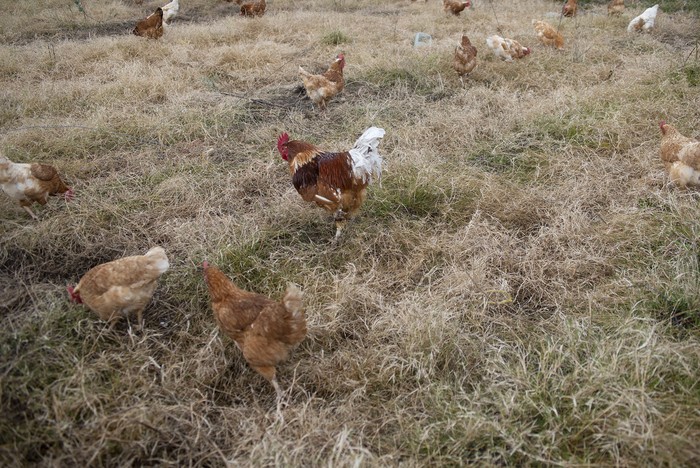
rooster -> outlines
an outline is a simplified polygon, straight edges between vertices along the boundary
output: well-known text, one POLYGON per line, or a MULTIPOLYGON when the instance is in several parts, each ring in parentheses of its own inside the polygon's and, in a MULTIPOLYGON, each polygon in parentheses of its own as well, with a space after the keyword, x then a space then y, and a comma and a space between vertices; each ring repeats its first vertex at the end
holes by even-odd
POLYGON ((470 0, 463 1, 459 0, 443 0, 443 7, 445 12, 454 14, 455 16, 459 16, 462 11, 470 6, 470 0))
POLYGON ((293 184, 296 189, 305 201, 312 202, 334 214, 336 228, 335 241, 339 238, 342 230, 348 220, 358 211, 366 197, 366 189, 373 176, 381 177, 382 158, 377 150, 380 140, 386 134, 382 128, 370 127, 360 137, 350 151, 342 152, 327 152, 309 143, 298 140, 289 140, 288 133, 283 133, 278 140, 277 147, 283 159, 288 162, 293 184))
POLYGON ((562 12, 563 16, 570 17, 576 16, 577 10, 577 0, 567 0, 562 9, 562 12))
POLYGON ((476 66, 477 62, 476 58, 477 54, 477 50, 471 43, 467 35, 462 35, 461 44, 455 48, 453 65, 458 74, 463 86, 464 84, 463 77, 471 72, 476 66))
POLYGON ((621 15, 624 11, 625 7, 624 0, 610 0, 612 1, 608 4, 607 11, 609 16, 616 15, 621 15))
POLYGON ((547 46, 553 46, 559 49, 563 48, 564 41, 563 37, 553 26, 546 22, 532 19, 532 23, 534 26, 537 36, 542 43, 547 46))
POLYGON ((163 15, 163 24, 166 25, 170 19, 174 18, 178 15, 179 11, 179 0, 173 0, 162 7, 163 15))
POLYGON ((265 0, 256 0, 258 1, 247 3, 243 3, 240 7, 240 15, 243 16, 253 17, 254 16, 263 16, 265 12, 266 8, 266 4, 265 0))
POLYGON ((530 49, 521 45, 519 42, 511 39, 501 37, 497 35, 492 35, 486 39, 487 46, 491 49, 496 56, 507 62, 511 62, 515 59, 523 58, 531 53, 530 49))
POLYGON ((314 75, 307 72, 300 66, 299 69, 299 74, 306 92, 309 97, 321 110, 325 110, 327 101, 342 91, 345 83, 343 73, 345 62, 344 53, 337 56, 328 69, 323 75, 314 75))
POLYGON ((659 6, 658 4, 657 4, 647 9, 641 14, 630 21, 627 28, 627 32, 639 32, 637 31, 647 32, 651 31, 654 27, 655 23, 655 19, 657 15, 659 6))
POLYGON ((272 384, 276 391, 278 404, 282 397, 282 392, 276 378, 276 366, 287 359, 292 348, 297 345, 305 338, 307 331, 305 315, 302 309, 302 292, 291 284, 287 289, 282 301, 274 301, 262 295, 240 289, 230 281, 228 277, 216 267, 210 266, 206 260, 203 264, 204 277, 211 297, 211 303, 215 319, 221 331, 234 341, 250 366, 272 384))
POLYGON ((126 318, 130 314, 136 311, 139 329, 143 326, 143 312, 155 291, 159 277, 168 270, 170 265, 164 249, 160 247, 153 247, 144 255, 125 257, 93 267, 83 276, 75 287, 67 286, 71 301, 80 304, 84 304, 93 311, 103 320, 110 322, 110 330, 122 318, 126 318))
POLYGON ((159 7, 155 11, 155 12, 137 23, 133 31, 132 31, 134 35, 145 37, 152 39, 159 39, 163 34, 163 9, 159 7))
POLYGON ((38 163, 25 164, 12 162, 4 156, 0 154, 0 185, 5 193, 19 202, 20 206, 34 219, 39 219, 32 211, 30 207, 34 202, 44 205, 48 202, 48 196, 63 194, 66 201, 72 200, 74 193, 72 189, 65 184, 54 167, 50 165, 38 163))
POLYGON ((660 150, 660 155, 666 169, 669 172, 670 180, 681 188, 694 187, 700 187, 700 141, 683 136, 678 130, 662 121, 659 125, 662 135, 660 150))

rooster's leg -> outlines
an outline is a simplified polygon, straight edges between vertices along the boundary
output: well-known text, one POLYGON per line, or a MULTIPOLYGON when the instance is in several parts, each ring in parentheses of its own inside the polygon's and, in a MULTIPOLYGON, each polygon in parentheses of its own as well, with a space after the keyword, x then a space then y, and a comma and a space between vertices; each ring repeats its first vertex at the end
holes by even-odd
POLYGON ((34 220, 38 220, 38 218, 32 211, 29 207, 30 206, 22 206, 22 207, 34 220))
POLYGON ((347 222, 347 213, 341 209, 339 209, 335 212, 334 216, 336 227, 335 241, 338 240, 344 227, 347 222))
POLYGON ((336 233, 334 239, 334 241, 338 241, 339 237, 340 238, 342 231, 343 228, 346 222, 344 221, 336 221, 336 233))

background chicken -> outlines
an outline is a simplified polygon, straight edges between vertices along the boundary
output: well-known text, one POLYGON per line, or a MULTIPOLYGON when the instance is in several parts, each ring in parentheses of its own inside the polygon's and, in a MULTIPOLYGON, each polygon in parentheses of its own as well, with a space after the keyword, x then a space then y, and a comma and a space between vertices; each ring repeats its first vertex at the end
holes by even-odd
POLYGON ((173 0, 162 7, 163 15, 163 24, 168 24, 169 21, 177 16, 179 12, 179 0, 173 0))
POLYGON ((624 0, 611 0, 611 1, 608 5, 607 9, 608 15, 621 15, 624 11, 625 7, 624 2, 624 0))
POLYGON ((562 14, 567 17, 572 17, 576 15, 577 11, 577 0, 567 0, 562 9, 562 14))
POLYGON ((169 269, 169 261, 162 247, 153 247, 144 255, 126 257, 96 266, 87 272, 75 287, 67 286, 71 300, 79 304, 84 304, 93 311, 103 320, 111 322, 110 330, 122 318, 126 318, 130 314, 136 311, 139 329, 143 326, 143 312, 155 291, 159 277, 169 269))
POLYGON ((563 48, 564 41, 563 37, 553 26, 546 22, 532 19, 532 22, 534 26, 537 36, 542 43, 547 46, 553 46, 559 49, 563 48))
POLYGON ((29 206, 36 202, 44 206, 48 201, 48 196, 63 194, 67 202, 75 196, 73 190, 64 183, 53 166, 39 163, 14 163, 0 154, 0 184, 5 193, 19 202, 23 209, 34 219, 38 219, 29 206))
POLYGON ((260 0, 253 2, 243 3, 240 8, 240 14, 243 16, 260 16, 264 15, 266 8, 266 4, 265 0, 260 0))
POLYGON ((159 7, 155 12, 137 23, 133 31, 134 35, 155 39, 160 38, 163 34, 163 10, 159 7))
POLYGON ((308 97, 323 111, 326 107, 326 102, 339 93, 344 89, 344 80, 343 71, 345 64, 344 56, 342 53, 337 56, 328 69, 323 75, 313 75, 307 72, 300 66, 299 69, 299 74, 308 97))
POLYGON ((203 266, 205 280, 210 294, 214 316, 221 331, 235 341, 249 365, 273 385, 277 393, 278 403, 283 395, 276 378, 276 366, 288 358, 291 349, 305 338, 307 331, 305 315, 302 309, 302 292, 292 284, 288 287, 281 302, 274 301, 262 295, 242 290, 235 286, 223 272, 204 261, 203 266))
POLYGON ((659 6, 658 4, 657 4, 647 9, 641 14, 630 21, 627 28, 627 32, 631 32, 640 31, 646 32, 651 31, 654 27, 655 23, 655 19, 657 15, 659 6))
POLYGON ((511 39, 501 37, 497 35, 492 35, 486 39, 487 46, 491 49, 496 56, 507 62, 511 62, 515 59, 523 58, 531 53, 530 49, 522 46, 519 42, 511 39))
POLYGON ((477 63, 476 57, 477 55, 477 50, 471 43, 467 35, 462 35, 461 44, 456 47, 454 54, 454 68, 457 72, 463 85, 463 77, 471 72, 475 67, 477 63))
POLYGON ((700 141, 686 137, 681 134, 672 126, 662 121, 659 125, 662 133, 662 137, 660 149, 660 155, 665 167, 669 174, 671 180, 677 185, 682 188, 693 187, 700 187, 700 141))
POLYGON ((445 11, 454 14, 455 16, 459 16, 461 12, 465 9, 471 5, 469 0, 464 1, 456 0, 443 0, 443 7, 445 11))
POLYGON ((352 217, 361 206, 366 197, 366 187, 371 181, 373 175, 381 176, 382 159, 377 150, 380 139, 386 134, 382 128, 370 127, 358 139, 352 150, 345 152, 326 152, 309 143, 298 140, 289 141, 289 137, 285 132, 279 137, 277 146, 282 158, 288 162, 293 184, 296 189, 305 201, 314 202, 319 206, 333 213, 337 229, 335 239, 338 239, 347 220, 352 217))

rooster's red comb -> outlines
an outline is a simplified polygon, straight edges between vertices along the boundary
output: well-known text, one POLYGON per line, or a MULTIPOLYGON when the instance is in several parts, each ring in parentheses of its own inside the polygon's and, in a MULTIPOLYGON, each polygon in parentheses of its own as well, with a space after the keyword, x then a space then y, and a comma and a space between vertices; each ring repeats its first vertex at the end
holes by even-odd
POLYGON ((289 135, 285 132, 279 136, 277 144, 277 147, 280 152, 282 152, 282 147, 289 142, 289 135))

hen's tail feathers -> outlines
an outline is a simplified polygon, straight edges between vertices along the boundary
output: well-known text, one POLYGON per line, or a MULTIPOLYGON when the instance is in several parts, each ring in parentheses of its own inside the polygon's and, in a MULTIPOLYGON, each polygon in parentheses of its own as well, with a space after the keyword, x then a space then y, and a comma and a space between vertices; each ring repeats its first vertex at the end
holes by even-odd
POLYGON ((164 249, 158 246, 150 249, 144 256, 151 258, 155 261, 154 265, 158 272, 161 274, 167 271, 170 265, 164 249))
POLYGON ((310 73, 308 72, 300 66, 299 67, 299 74, 302 79, 310 76, 310 73))
POLYGON ((303 293, 296 285, 290 284, 287 289, 283 301, 284 305, 287 310, 297 319, 302 317, 303 313, 302 309, 303 305, 302 298, 303 300, 303 293))
POLYGON ((494 49, 498 46, 495 43, 498 37, 498 36, 493 35, 495 36, 491 36, 487 37, 486 41, 487 45, 490 49, 494 49))
POLYGON ((372 181, 372 176, 376 175, 377 179, 381 179, 382 163, 382 158, 378 151, 378 147, 381 140, 385 134, 385 130, 377 127, 370 127, 359 137, 354 146, 349 152, 352 158, 353 174, 355 178, 360 179, 367 183, 372 181))

